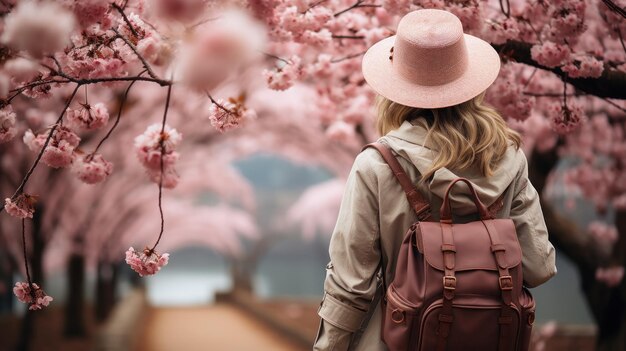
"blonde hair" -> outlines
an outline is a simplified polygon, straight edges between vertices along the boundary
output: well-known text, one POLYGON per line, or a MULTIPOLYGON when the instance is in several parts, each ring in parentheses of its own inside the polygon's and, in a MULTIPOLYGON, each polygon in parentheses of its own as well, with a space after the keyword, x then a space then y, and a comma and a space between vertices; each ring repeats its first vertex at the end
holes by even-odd
POLYGON ((377 96, 377 105, 378 111, 377 128, 381 135, 385 135, 390 131, 399 127, 406 120, 416 119, 414 124, 423 126, 428 132, 424 143, 430 142, 437 151, 437 155, 429 170, 422 175, 422 181, 429 179, 439 168, 464 169, 477 165, 483 176, 491 176, 504 155, 509 145, 513 144, 517 150, 521 146, 521 140, 520 135, 508 127, 506 123, 496 110, 483 102, 484 92, 463 103, 448 107, 436 109, 424 109, 405 106, 381 96, 377 96))

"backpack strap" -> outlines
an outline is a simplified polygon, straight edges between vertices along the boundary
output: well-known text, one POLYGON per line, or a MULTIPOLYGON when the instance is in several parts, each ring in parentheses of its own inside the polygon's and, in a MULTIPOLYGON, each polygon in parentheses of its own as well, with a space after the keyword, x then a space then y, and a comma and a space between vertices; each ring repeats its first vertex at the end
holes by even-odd
POLYGON ((420 221, 424 221, 430 217, 430 203, 424 199, 416 187, 406 173, 388 146, 379 142, 375 142, 365 145, 362 150, 362 151, 369 147, 376 148, 391 169, 394 175, 402 187, 405 193, 409 203, 417 215, 420 221))
POLYGON ((506 250, 500 239, 498 232, 491 221, 482 221, 490 237, 491 243, 491 250, 495 258, 498 269, 499 277, 499 286, 501 291, 503 303, 499 320, 499 351, 503 351, 508 349, 512 338, 510 330, 513 321, 514 311, 512 306, 514 283, 505 260, 506 254, 506 250))
POLYGON ((436 351, 445 351, 447 343, 447 339, 449 335, 454 318, 453 315, 453 301, 455 294, 456 285, 455 268, 455 262, 456 248, 454 244, 453 233, 453 224, 441 222, 442 238, 442 244, 441 249, 443 257, 444 268, 443 287, 443 302, 441 311, 438 317, 439 323, 437 332, 438 338, 436 351))

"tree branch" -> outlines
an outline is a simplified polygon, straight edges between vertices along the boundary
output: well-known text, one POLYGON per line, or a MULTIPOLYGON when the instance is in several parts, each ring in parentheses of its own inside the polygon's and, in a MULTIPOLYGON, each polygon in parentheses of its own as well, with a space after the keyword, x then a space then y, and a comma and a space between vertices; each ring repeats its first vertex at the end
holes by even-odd
POLYGON ((509 41, 504 44, 491 44, 504 58, 552 72, 562 79, 567 79, 567 83, 572 85, 577 89, 598 97, 620 99, 626 99, 626 72, 611 69, 605 64, 604 70, 602 74, 599 78, 571 78, 558 67, 554 68, 549 68, 541 65, 531 58, 531 50, 532 44, 518 41, 509 41))
POLYGON ((126 44, 128 46, 129 46, 134 53, 139 59, 141 61, 149 76, 155 79, 159 79, 152 69, 148 62, 146 60, 139 52, 136 46, 131 43, 127 38, 120 34, 118 30, 114 28, 111 29, 115 32, 115 33, 119 39, 123 40, 126 44))

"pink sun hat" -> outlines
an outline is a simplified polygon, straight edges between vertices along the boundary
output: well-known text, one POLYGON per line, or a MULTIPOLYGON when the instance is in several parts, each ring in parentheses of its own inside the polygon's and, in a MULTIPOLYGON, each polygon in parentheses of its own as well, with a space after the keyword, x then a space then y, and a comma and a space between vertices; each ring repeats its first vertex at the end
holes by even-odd
POLYGON ((395 102, 408 106, 422 108, 440 108, 455 105, 468 100, 478 95, 489 87, 497 77, 500 69, 500 59, 498 54, 489 43, 472 35, 464 34, 461 22, 456 16, 447 11, 432 9, 423 9, 408 13, 400 21, 396 35, 382 40, 370 47, 363 57, 362 70, 366 81, 377 93, 395 102))

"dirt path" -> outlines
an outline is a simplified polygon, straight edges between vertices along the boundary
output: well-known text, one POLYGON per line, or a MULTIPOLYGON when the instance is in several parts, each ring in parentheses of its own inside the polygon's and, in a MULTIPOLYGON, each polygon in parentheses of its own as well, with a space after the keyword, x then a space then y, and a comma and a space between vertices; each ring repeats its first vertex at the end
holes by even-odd
POLYGON ((182 308, 155 308, 147 321, 143 342, 138 351, 174 351, 178 350, 195 351, 304 351, 302 349, 244 312, 232 306, 219 304, 206 307, 182 308))

